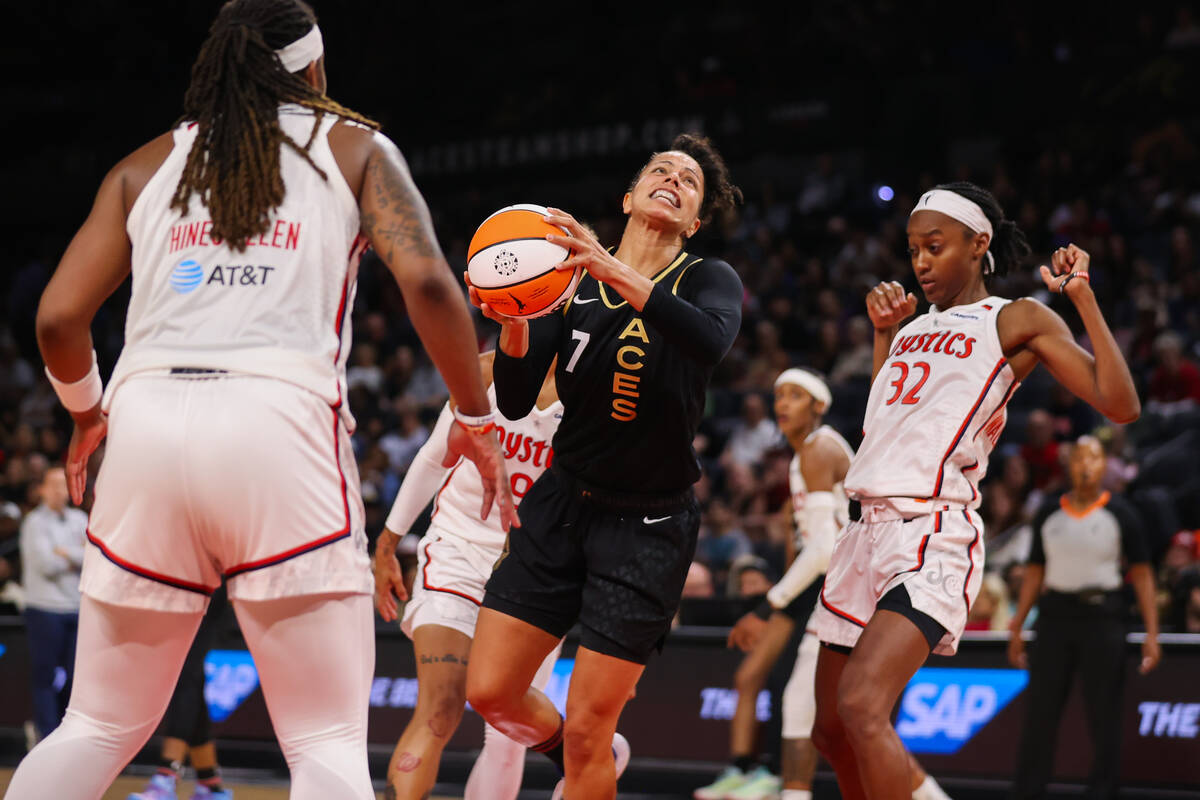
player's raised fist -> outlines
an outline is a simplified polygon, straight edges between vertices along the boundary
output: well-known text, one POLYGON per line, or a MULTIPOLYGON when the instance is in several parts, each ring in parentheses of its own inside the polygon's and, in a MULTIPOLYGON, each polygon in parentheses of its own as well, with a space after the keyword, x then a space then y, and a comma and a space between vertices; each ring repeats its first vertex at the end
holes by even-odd
POLYGON ((917 298, 911 293, 906 293, 903 287, 898 282, 891 281, 880 283, 869 292, 866 298, 867 309, 870 320, 877 330, 886 330, 898 325, 905 319, 915 313, 917 306, 917 298))
POLYGON ((1044 282, 1051 291, 1064 294, 1073 299, 1083 292, 1088 291, 1090 258, 1088 253, 1073 243, 1065 247, 1061 247, 1052 253, 1051 266, 1041 266, 1039 271, 1044 282))

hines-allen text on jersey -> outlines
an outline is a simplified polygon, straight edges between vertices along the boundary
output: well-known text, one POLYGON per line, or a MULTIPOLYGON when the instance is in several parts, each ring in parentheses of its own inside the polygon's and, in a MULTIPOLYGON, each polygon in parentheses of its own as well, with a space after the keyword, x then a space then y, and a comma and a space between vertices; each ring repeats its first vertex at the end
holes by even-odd
MULTIPOLYGON (((181 222, 171 227, 168 236, 168 253, 174 253, 184 248, 220 246, 223 242, 219 237, 214 237, 211 232, 212 220, 181 222)), ((294 250, 298 249, 302 223, 276 219, 268 231, 256 237, 252 237, 246 241, 246 247, 268 247, 287 250, 294 250)))

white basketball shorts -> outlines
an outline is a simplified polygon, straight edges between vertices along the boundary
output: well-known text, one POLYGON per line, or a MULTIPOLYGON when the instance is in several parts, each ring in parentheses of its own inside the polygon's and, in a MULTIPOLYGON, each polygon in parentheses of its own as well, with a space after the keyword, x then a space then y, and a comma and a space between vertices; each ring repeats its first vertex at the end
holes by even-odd
POLYGON ((119 387, 111 405, 106 451, 96 484, 96 501, 90 517, 81 590, 95 599, 114 604, 172 611, 203 611, 211 593, 225 576, 231 600, 262 600, 321 593, 371 593, 374 587, 367 553, 358 475, 348 434, 336 410, 312 392, 272 378, 222 373, 175 375, 156 373, 132 377, 119 387))
POLYGON ((982 520, 974 510, 940 504, 937 512, 905 520, 885 501, 863 501, 861 521, 852 521, 838 535, 821 596, 812 622, 820 641, 852 648, 874 612, 881 597, 903 583, 913 608, 937 621, 947 631, 932 652, 953 655, 966 623, 967 613, 981 586, 984 553, 982 520))
POLYGON ((401 630, 411 638, 415 629, 423 625, 438 625, 455 629, 472 639, 487 582, 502 551, 498 548, 478 545, 453 534, 434 521, 418 546, 418 567, 411 598, 405 606, 401 622, 401 630))

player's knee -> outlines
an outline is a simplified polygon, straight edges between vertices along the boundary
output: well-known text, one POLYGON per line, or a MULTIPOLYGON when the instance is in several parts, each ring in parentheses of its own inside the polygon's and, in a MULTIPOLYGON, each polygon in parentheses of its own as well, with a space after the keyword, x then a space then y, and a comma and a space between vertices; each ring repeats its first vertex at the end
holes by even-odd
POLYGON ((866 680, 847 680, 845 675, 839 688, 837 702, 837 714, 849 739, 871 738, 879 734, 890 725, 890 705, 877 686, 866 680))
POLYGON ((611 721, 601 714, 585 711, 571 711, 565 719, 563 732, 564 756, 567 761, 576 764, 588 763, 606 756, 611 757, 612 739, 611 729, 612 725, 611 721))
POLYGON ((818 712, 815 718, 811 736, 813 745, 832 762, 837 756, 847 745, 844 728, 834 709, 828 709, 824 714, 818 706, 818 712))
POLYGON ((505 713, 515 705, 514 701, 520 696, 515 697, 507 685, 482 671, 476 672, 468 672, 468 679, 466 689, 466 699, 477 713, 490 722, 496 719, 503 719, 505 713))
POLYGON ((756 694, 765 684, 766 673, 750 659, 746 659, 740 664, 735 673, 734 680, 734 687, 740 693, 747 693, 756 694))

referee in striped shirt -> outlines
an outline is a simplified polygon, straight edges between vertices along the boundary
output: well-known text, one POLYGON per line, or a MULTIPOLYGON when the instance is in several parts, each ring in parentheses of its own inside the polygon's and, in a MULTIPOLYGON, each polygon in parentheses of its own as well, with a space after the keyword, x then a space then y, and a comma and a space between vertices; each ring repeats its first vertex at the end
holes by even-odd
POLYGON ((1077 672, 1081 682, 1093 747, 1093 762, 1089 783, 1088 798, 1115 798, 1120 764, 1120 716, 1125 656, 1123 564, 1127 567, 1146 629, 1139 672, 1146 674, 1156 666, 1162 655, 1157 641, 1158 619, 1149 553, 1138 517, 1130 505, 1100 488, 1106 465, 1103 448, 1095 437, 1082 436, 1071 449, 1068 466, 1071 490, 1042 509, 1034 519, 1031 551, 1021 590, 1018 608, 1010 626, 1009 660, 1018 668, 1027 666, 1020 629, 1033 604, 1039 603, 1036 646, 1030 660, 1026 718, 1020 747, 1014 798, 1042 798, 1052 771, 1056 738, 1062 711, 1077 672))

